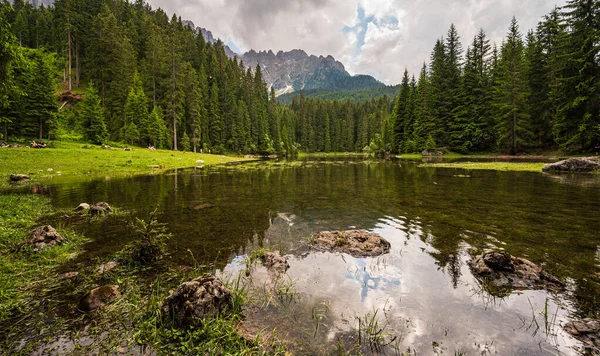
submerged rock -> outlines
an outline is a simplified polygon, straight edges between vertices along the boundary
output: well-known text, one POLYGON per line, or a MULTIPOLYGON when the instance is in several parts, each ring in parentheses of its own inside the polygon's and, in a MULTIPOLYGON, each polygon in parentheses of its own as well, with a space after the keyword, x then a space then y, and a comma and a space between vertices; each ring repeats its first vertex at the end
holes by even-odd
POLYGON ((541 268, 530 261, 525 259, 512 256, 505 252, 488 252, 474 258, 468 262, 475 277, 481 279, 487 284, 498 288, 521 289, 534 289, 544 287, 558 289, 564 288, 564 284, 553 276, 545 272, 541 268))
POLYGON ((88 214, 93 217, 99 215, 106 215, 112 213, 113 211, 109 204, 105 202, 98 202, 90 207, 89 209, 89 213, 88 214))
POLYGON ((585 347, 593 350, 599 353, 600 349, 600 320, 587 318, 586 319, 570 322, 565 325, 564 328, 568 333, 578 340, 584 343, 585 347))
POLYGON ((82 298, 79 304, 78 309, 86 313, 93 312, 101 308, 105 305, 113 302, 121 296, 118 286, 114 285, 105 285, 92 290, 86 295, 82 298))
POLYGON ((269 252, 261 256, 261 260, 264 266, 268 269, 273 270, 280 273, 285 273, 290 267, 287 260, 284 256, 281 256, 279 252, 269 252))
POLYGON ((10 180, 14 182, 16 182, 24 180, 29 180, 30 178, 30 176, 23 174, 11 174, 10 176, 10 180))
POLYGON ((65 238, 59 233, 50 225, 46 225, 37 228, 29 233, 28 238, 28 242, 25 242, 32 246, 34 250, 42 250, 47 247, 54 247, 62 244, 65 242, 65 238))
POLYGON ((90 205, 86 203, 81 203, 81 204, 73 210, 78 211, 88 210, 90 209, 90 205))
POLYGON ((230 292, 224 285, 220 279, 214 276, 204 276, 182 284, 177 287, 171 295, 164 299, 161 306, 163 313, 169 320, 173 320, 176 326, 182 327, 200 321, 208 317, 215 317, 222 313, 230 312, 232 308, 232 297, 230 292))
POLYGON ((550 164, 546 165, 543 169, 544 172, 560 172, 583 173, 589 173, 595 171, 600 170, 600 159, 597 157, 590 157, 586 158, 570 158, 565 160, 550 164))
POLYGON ((312 246, 318 249, 337 252, 346 253, 354 257, 368 257, 379 256, 383 254, 388 253, 391 247, 390 243, 377 234, 371 233, 364 230, 351 230, 347 231, 328 231, 320 232, 312 237, 312 246))

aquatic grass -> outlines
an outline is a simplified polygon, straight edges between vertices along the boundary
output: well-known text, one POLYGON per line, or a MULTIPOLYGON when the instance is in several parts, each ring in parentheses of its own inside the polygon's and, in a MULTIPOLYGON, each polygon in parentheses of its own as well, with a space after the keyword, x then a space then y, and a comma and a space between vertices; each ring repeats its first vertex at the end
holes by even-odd
POLYGON ((374 353, 379 353, 383 352, 384 348, 392 344, 397 340, 397 336, 394 335, 387 330, 389 323, 386 316, 381 320, 379 316, 379 310, 375 309, 372 313, 368 313, 363 316, 355 315, 355 319, 357 326, 357 339, 358 347, 362 348, 366 346, 374 353))
POLYGON ((53 268, 72 259, 80 252, 79 247, 85 238, 62 226, 58 226, 58 230, 68 240, 65 244, 52 248, 48 248, 38 252, 22 251, 16 251, 15 246, 26 239, 29 231, 36 226, 36 221, 51 210, 48 198, 35 195, 0 195, 0 320, 7 320, 14 308, 21 308, 27 298, 31 296, 33 287, 55 277, 53 273, 53 268))
POLYGON ((312 307, 311 312, 311 317, 314 322, 314 331, 313 338, 317 338, 316 337, 322 324, 324 327, 325 325, 322 321, 327 319, 327 315, 330 310, 329 304, 325 302, 320 303, 316 304, 312 307))
MULTIPOLYGON (((77 257, 86 239, 63 224, 56 225, 58 231, 66 238, 66 242, 62 245, 40 251, 25 249, 18 251, 14 249, 14 245, 25 240, 29 231, 41 223, 37 221, 52 211, 48 198, 36 195, 0 195, 0 321, 0 349, 15 350, 21 339, 38 329, 35 339, 41 342, 50 335, 43 327, 44 321, 58 304, 57 299, 50 296, 62 288, 64 281, 58 278, 57 266, 63 265, 77 257)), ((33 350, 35 343, 28 343, 16 354, 28 354, 33 350)), ((53 327, 60 328, 62 324, 58 319, 53 327)))
POLYGON ((432 163, 422 164, 421 167, 427 167, 446 168, 470 170, 488 170, 503 171, 534 172, 541 173, 543 168, 547 163, 517 162, 458 162, 456 163, 432 163))

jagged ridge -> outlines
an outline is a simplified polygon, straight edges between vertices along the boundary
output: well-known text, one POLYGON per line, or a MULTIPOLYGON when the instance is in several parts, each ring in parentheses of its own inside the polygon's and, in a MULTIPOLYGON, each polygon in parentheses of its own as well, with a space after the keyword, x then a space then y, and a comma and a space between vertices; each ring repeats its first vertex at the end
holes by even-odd
MULTIPOLYGON (((332 90, 356 90, 385 87, 386 86, 371 76, 365 75, 350 75, 345 69, 344 65, 331 56, 320 56, 308 55, 305 51, 298 49, 286 52, 280 51, 276 54, 271 50, 258 52, 251 50, 243 54, 237 54, 225 45, 225 52, 230 57, 238 57, 246 66, 254 69, 259 64, 261 68, 263 77, 269 88, 274 87, 277 96, 299 91, 307 91, 319 89, 332 90)), ((218 41, 209 30, 194 25, 192 21, 184 21, 184 23, 202 34, 207 42, 214 43, 218 41)))

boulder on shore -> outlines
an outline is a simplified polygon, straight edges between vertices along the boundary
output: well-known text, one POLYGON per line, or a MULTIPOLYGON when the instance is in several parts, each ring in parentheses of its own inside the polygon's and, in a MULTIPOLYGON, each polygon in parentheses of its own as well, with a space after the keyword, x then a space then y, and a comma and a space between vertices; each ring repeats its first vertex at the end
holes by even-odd
POLYGON ((574 321, 567 323, 564 327, 565 331, 584 344, 586 348, 590 349, 596 352, 600 352, 600 320, 587 318, 586 319, 574 321))
POLYGON ((10 176, 10 180, 14 182, 16 182, 24 180, 29 180, 30 178, 30 176, 23 174, 11 174, 10 176))
POLYGON ((377 234, 362 230, 350 230, 348 231, 328 231, 320 232, 313 236, 311 244, 314 247, 321 250, 345 253, 357 258, 364 257, 373 257, 382 255, 389 252, 391 246, 389 242, 377 234))
POLYGON ((586 158, 570 158, 565 160, 550 164, 546 165, 543 169, 544 172, 560 172, 583 173, 589 173, 595 171, 600 171, 600 159, 597 157, 590 157, 586 158))
POLYGON ((113 212, 113 211, 109 204, 105 202, 98 202, 90 207, 89 210, 88 214, 92 217, 99 215, 106 215, 113 212))
POLYGON ((62 244, 65 242, 65 238, 59 233, 50 225, 46 225, 37 228, 28 233, 28 240, 25 244, 30 244, 34 250, 42 250, 47 247, 54 247, 62 244))
POLYGON ((233 306, 231 294, 219 278, 211 275, 198 278, 180 285, 174 290, 172 294, 163 300, 161 308, 168 321, 172 319, 177 327, 184 327, 195 322, 201 322, 204 318, 211 317, 215 317, 222 313, 230 312, 233 306))
POLYGON ((114 285, 105 285, 92 290, 82 298, 79 304, 78 309, 86 313, 93 312, 101 308, 105 305, 113 302, 121 296, 118 286, 114 285))
POLYGON ((541 268, 530 261, 523 258, 514 257, 505 252, 488 252, 474 258, 468 263, 475 277, 494 287, 506 289, 534 289, 543 288, 560 289, 564 288, 564 284, 553 276, 545 272, 541 268))

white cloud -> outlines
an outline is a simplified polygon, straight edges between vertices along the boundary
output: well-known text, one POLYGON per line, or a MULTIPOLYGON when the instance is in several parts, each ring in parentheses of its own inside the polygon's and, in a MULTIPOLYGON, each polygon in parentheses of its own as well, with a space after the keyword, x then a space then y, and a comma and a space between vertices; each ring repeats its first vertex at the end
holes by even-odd
POLYGON ((516 16, 523 33, 534 27, 544 14, 548 13, 555 5, 563 5, 566 0, 449 0, 445 1, 423 0, 254 0, 149 0, 150 5, 163 7, 169 14, 176 13, 200 26, 208 28, 217 37, 231 40, 242 49, 269 50, 289 50, 298 48, 315 55, 332 55, 343 63, 352 74, 372 74, 389 85, 400 82, 405 67, 417 76, 424 60, 428 62, 435 40, 446 34, 451 23, 455 23, 465 49, 482 26, 491 39, 499 44, 507 31, 512 15, 516 16), (360 5, 364 9, 365 17, 374 20, 367 24, 359 19, 357 10, 360 5), (357 46, 362 44, 360 36, 362 26, 367 26, 361 53, 356 53, 357 46), (348 27, 353 29, 344 31, 348 27))

